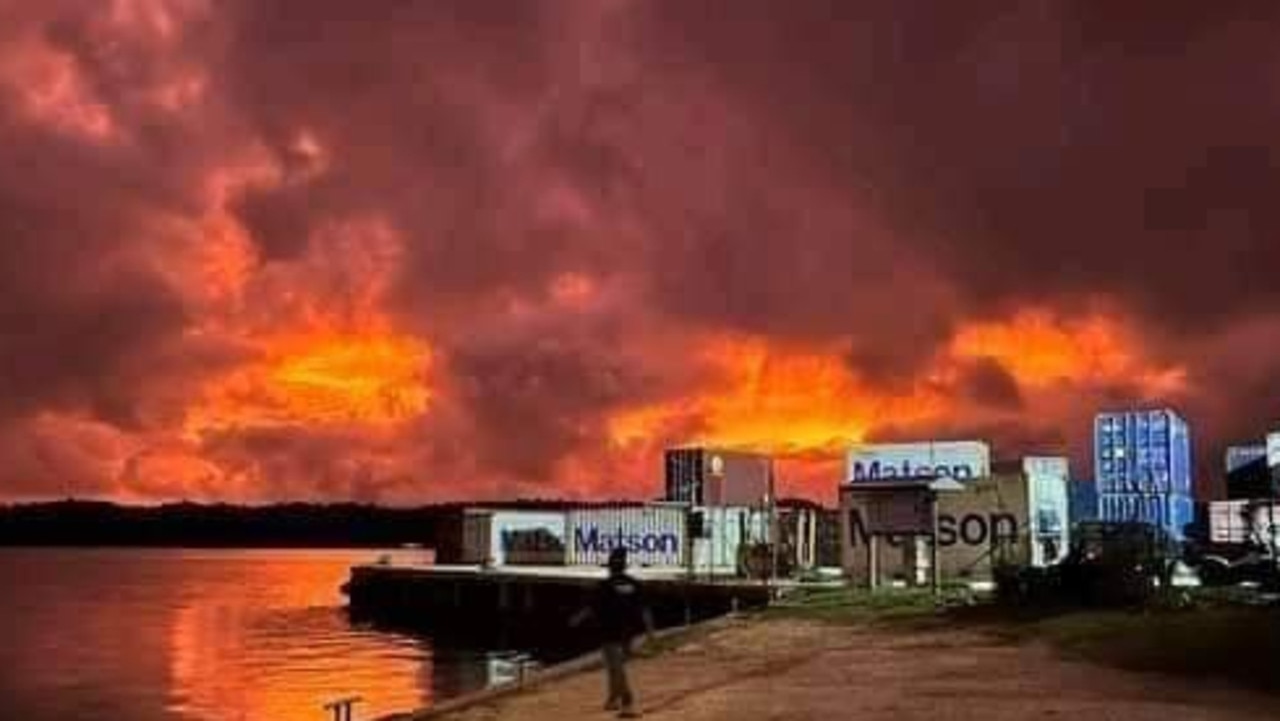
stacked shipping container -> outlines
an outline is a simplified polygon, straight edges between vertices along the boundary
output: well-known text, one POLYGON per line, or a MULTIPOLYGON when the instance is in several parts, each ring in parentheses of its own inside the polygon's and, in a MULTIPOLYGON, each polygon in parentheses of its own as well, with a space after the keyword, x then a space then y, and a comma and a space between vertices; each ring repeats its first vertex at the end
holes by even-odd
POLYGON ((1190 437, 1186 423, 1173 411, 1164 409, 1100 414, 1095 420, 1095 474, 1098 486, 1098 517, 1104 521, 1138 521, 1150 523, 1166 530, 1174 539, 1184 538, 1184 527, 1194 522, 1194 505, 1191 474, 1190 437))

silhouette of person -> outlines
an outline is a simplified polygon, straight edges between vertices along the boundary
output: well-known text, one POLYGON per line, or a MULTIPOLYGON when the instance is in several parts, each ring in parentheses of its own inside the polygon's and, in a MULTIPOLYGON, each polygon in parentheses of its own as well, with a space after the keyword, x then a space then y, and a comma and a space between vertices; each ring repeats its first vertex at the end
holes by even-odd
POLYGON ((594 616, 599 630, 606 675, 607 689, 606 711, 617 711, 619 718, 636 718, 633 695, 626 672, 626 663, 631 653, 631 644, 638 630, 643 627, 647 642, 652 643, 654 626, 651 612, 645 602, 642 587, 639 581, 627 574, 627 554, 625 548, 615 548, 610 554, 608 562, 609 576, 596 586, 592 605, 579 614, 571 623, 577 627, 587 614, 594 616))

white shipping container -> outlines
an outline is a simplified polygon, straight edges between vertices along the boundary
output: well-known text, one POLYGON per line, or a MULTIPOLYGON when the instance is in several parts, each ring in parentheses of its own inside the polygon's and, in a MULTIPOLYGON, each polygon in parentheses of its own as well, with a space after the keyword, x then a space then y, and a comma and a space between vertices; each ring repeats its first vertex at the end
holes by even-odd
POLYGON ((927 441, 925 442, 856 445, 849 450, 846 481, 851 483, 899 478, 946 477, 961 481, 990 476, 990 446, 983 441, 927 441))
POLYGON ((1228 446, 1225 456, 1227 473, 1231 473, 1236 470, 1257 460, 1267 457, 1267 447, 1263 445, 1228 446))
POLYGON ((746 545, 768 541, 769 535, 769 515, 767 511, 745 507, 708 507, 695 509, 694 513, 702 514, 704 526, 704 537, 693 539, 694 572, 728 574, 738 572, 739 550, 746 545))
POLYGON ((540 535, 547 540, 555 539, 563 548, 566 534, 566 518, 564 512, 521 510, 496 510, 492 512, 490 523, 490 547, 489 556, 497 566, 509 563, 508 555, 513 546, 523 544, 524 549, 529 547, 525 538, 535 538, 540 535))
POLYGON ((686 531, 687 507, 678 505, 652 505, 569 510, 567 515, 566 534, 567 564, 583 566, 604 566, 610 553, 616 547, 627 548, 629 565, 637 567, 664 568, 681 568, 686 565, 687 555, 686 531))
MULTIPOLYGON (((1280 504, 1272 504, 1243 500, 1215 501, 1209 504, 1210 537, 1213 543, 1236 544, 1246 543, 1265 546, 1271 541, 1273 513, 1276 525, 1280 527, 1280 504)), ((1280 536, 1280 528, 1276 533, 1280 536)))
POLYGON ((1246 512, 1249 501, 1218 501, 1210 502, 1209 510, 1210 537, 1212 542, 1228 544, 1233 543, 1245 543, 1248 533, 1248 523, 1246 512))
POLYGON ((1273 432, 1267 434, 1265 443, 1266 451, 1267 464, 1269 468, 1275 468, 1280 465, 1280 432, 1273 432))
POLYGON ((1023 459, 1023 470, 1028 482, 1029 522, 1032 544, 1031 564, 1035 566, 1045 566, 1061 560, 1069 550, 1068 492, 1069 474, 1069 461, 1066 457, 1030 456, 1023 459))

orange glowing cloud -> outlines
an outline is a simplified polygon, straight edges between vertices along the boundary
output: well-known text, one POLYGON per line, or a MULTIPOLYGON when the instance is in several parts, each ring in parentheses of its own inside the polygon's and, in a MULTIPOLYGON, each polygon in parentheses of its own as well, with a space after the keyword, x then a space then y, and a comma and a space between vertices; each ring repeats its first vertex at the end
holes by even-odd
POLYGON ((943 399, 927 387, 905 395, 880 394, 857 377, 835 348, 802 348, 771 344, 760 338, 723 337, 712 340, 697 355, 717 379, 704 394, 623 414, 612 426, 612 438, 622 444, 659 434, 663 428, 679 424, 679 419, 697 418, 699 428, 696 437, 682 440, 752 448, 783 454, 835 449, 862 439, 868 430, 886 417, 914 420, 930 417, 942 409, 943 399))
POLYGON ((1095 315, 1076 320, 1062 320, 1046 310, 1024 310, 1006 321, 971 324, 962 328, 953 338, 949 350, 950 356, 957 359, 989 358, 997 361, 1023 386, 1035 388, 1062 382, 1115 381, 1125 380, 1138 383, 1149 395, 1161 395, 1185 390, 1186 370, 1179 367, 1158 367, 1145 357, 1134 333, 1121 322, 1105 316, 1095 315))
POLYGON ((619 445, 640 442, 676 428, 694 428, 690 436, 675 440, 750 448, 785 455, 835 452, 852 442, 863 440, 869 431, 884 425, 912 426, 982 409, 963 408, 958 394, 963 364, 980 358, 996 361, 1031 395, 1060 383, 1076 388, 1111 382, 1137 381, 1145 395, 1157 396, 1185 389, 1185 369, 1157 365, 1143 354, 1139 339, 1119 321, 1101 316, 1065 320, 1048 311, 1028 310, 1004 320, 963 325, 916 380, 904 388, 882 388, 867 382, 843 357, 840 346, 801 347, 772 343, 763 338, 721 337, 706 343, 695 355, 715 379, 705 393, 633 410, 615 417, 610 436, 619 445))
POLYGON ((397 424, 420 416, 427 411, 432 395, 428 379, 432 355, 428 346, 417 339, 376 328, 362 331, 318 330, 314 332, 277 336, 261 343, 259 360, 239 368, 210 384, 201 402, 189 411, 186 424, 187 434, 198 435, 203 431, 235 428, 290 425, 360 424, 374 426, 397 424))

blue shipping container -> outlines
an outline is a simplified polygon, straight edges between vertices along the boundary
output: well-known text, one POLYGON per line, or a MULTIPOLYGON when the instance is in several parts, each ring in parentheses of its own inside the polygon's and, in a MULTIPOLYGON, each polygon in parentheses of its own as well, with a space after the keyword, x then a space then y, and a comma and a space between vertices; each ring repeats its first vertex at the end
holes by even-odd
POLYGON ((1068 493, 1068 506, 1069 522, 1073 524, 1085 521, 1098 520, 1098 497, 1096 484, 1092 481, 1071 481, 1067 483, 1068 493))
POLYGON ((1100 414, 1095 418, 1094 439, 1094 464, 1099 493, 1148 495, 1165 494, 1176 496, 1192 496, 1190 433, 1187 424, 1171 409, 1100 414))
POLYGON ((1098 496, 1099 520, 1111 522, 1143 522, 1164 528, 1174 539, 1181 540, 1185 539, 1185 527, 1195 522, 1194 502, 1189 496, 1169 494, 1129 494, 1103 493, 1098 496))

